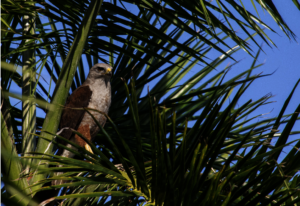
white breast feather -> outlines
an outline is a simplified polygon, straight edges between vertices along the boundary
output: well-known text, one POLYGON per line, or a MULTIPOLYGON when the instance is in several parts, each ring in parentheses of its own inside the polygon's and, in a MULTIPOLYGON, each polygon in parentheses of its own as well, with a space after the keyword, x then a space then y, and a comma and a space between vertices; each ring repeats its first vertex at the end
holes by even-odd
MULTIPOLYGON (((90 85, 90 89, 92 90, 92 94, 88 108, 97 109, 95 110, 101 111, 107 114, 108 114, 109 109, 111 102, 111 86, 110 81, 105 82, 104 79, 97 79, 97 81, 93 82, 94 83, 90 85)), ((98 126, 97 125, 94 121, 90 114, 86 113, 85 114, 80 125, 84 125, 89 124, 91 132, 93 133, 92 136, 94 136, 99 130, 98 126)), ((103 119, 103 115, 98 112, 92 111, 90 109, 90 111, 97 121, 98 121, 103 124, 100 126, 104 126, 105 121, 103 122, 102 120, 102 122, 99 120, 103 119)))

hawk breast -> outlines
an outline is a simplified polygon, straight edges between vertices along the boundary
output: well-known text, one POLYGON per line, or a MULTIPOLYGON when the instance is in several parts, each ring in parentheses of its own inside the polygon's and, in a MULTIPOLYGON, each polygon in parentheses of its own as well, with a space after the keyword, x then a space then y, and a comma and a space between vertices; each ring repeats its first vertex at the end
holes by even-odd
MULTIPOLYGON (((111 102, 111 88, 110 81, 106 82, 102 79, 99 79, 92 84, 89 85, 89 86, 92 93, 88 106, 88 108, 94 109, 105 113, 108 114, 109 109, 111 102)), ((84 115, 81 123, 80 126, 89 125, 91 137, 93 138, 96 136, 100 129, 97 124, 89 113, 86 112, 84 115)), ((100 124, 103 128, 106 122, 106 117, 100 113, 99 112, 90 110, 91 113, 100 124)))

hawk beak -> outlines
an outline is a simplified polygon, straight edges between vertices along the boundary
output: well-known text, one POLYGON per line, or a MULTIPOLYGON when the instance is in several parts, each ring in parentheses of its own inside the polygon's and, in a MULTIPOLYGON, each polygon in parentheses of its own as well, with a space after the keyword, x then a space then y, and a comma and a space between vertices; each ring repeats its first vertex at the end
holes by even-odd
POLYGON ((112 71, 110 68, 106 68, 106 73, 104 74, 108 75, 106 74, 111 75, 111 71, 112 71))

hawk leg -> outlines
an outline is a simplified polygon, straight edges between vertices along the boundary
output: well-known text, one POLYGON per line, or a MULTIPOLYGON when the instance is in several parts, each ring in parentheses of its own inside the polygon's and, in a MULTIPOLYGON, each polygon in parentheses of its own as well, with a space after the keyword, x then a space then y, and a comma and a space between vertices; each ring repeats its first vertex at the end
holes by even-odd
MULTIPOLYGON (((93 153, 91 148, 86 142, 86 141, 76 134, 75 135, 71 140, 73 142, 84 148, 88 151, 92 153, 93 153)), ((91 139, 89 125, 84 125, 82 126, 78 126, 80 127, 76 130, 84 136, 90 141, 91 139)), ((71 152, 65 149, 64 149, 61 155, 63 157, 73 158, 75 155, 71 152)), ((52 183, 52 185, 57 185, 62 184, 67 182, 63 180, 53 180, 52 183)), ((69 144, 66 146, 74 150, 78 150, 76 148, 69 144)), ((57 176, 63 174, 63 172, 58 172, 54 173, 54 176, 57 176)), ((61 165, 57 166, 60 167, 64 167, 61 165)))
MULTIPOLYGON (((64 149, 61 155, 63 157, 73 158, 75 155, 71 152, 65 149, 64 149)), ((51 184, 54 185, 59 185, 67 182, 64 180, 53 180, 51 184)), ((66 145, 66 146, 71 149, 76 150, 77 150, 76 148, 69 144, 66 145)), ((63 172, 56 172, 55 171, 54 176, 58 176, 63 174, 63 172)), ((59 165, 58 167, 63 167, 63 165, 59 165)))

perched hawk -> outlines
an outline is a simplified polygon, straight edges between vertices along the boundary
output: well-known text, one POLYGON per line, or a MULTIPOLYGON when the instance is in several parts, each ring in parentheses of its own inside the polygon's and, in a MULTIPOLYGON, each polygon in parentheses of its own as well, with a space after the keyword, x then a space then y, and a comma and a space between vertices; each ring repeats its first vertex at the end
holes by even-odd
MULTIPOLYGON (((97 125, 93 119, 90 114, 83 110, 76 110, 71 108, 82 108, 86 107, 98 110, 107 114, 109 110, 111 103, 111 87, 110 80, 112 73, 112 68, 109 64, 99 63, 93 66, 90 70, 88 75, 86 81, 71 94, 68 98, 65 105, 59 125, 60 129, 68 127, 74 129, 91 141, 96 136, 100 129, 97 125)), ((92 151, 88 144, 81 138, 77 135, 74 135, 71 130, 65 129, 60 135, 67 139, 74 142, 80 146, 91 152, 92 151)), ((104 126, 106 122, 106 117, 98 112, 90 110, 90 111, 99 123, 104 126)), ((62 150, 64 151, 59 151, 57 155, 60 155, 64 157, 74 157, 74 154, 67 150, 62 150)), ((64 181, 58 180, 52 181, 52 185, 57 185, 62 183, 64 181)), ((69 144, 66 146, 74 149, 76 149, 69 144)), ((62 174, 59 172, 54 175, 62 174)))

